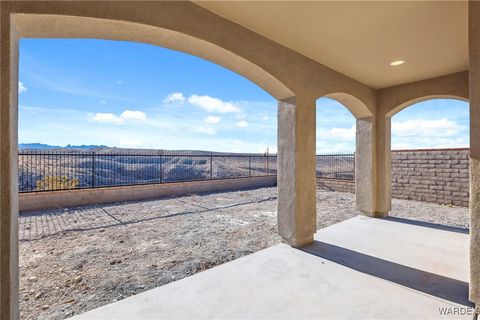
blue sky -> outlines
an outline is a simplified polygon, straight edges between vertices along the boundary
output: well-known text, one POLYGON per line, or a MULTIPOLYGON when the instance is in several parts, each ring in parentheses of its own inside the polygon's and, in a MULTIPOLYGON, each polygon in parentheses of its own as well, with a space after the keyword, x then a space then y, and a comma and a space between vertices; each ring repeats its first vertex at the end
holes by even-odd
MULTIPOLYGON (((19 143, 37 142, 58 145, 101 144, 111 146, 137 148, 186 149, 238 152, 264 152, 268 146, 271 152, 276 152, 276 101, 262 89, 248 80, 226 69, 194 56, 145 44, 100 40, 75 40, 21 39, 20 51, 19 143)), ((392 144, 394 148, 461 147, 468 146, 468 103, 452 100, 430 100, 408 108, 394 117, 392 127, 392 144)), ((349 152, 355 149, 355 120, 348 110, 334 100, 323 98, 317 101, 317 152, 349 152)))

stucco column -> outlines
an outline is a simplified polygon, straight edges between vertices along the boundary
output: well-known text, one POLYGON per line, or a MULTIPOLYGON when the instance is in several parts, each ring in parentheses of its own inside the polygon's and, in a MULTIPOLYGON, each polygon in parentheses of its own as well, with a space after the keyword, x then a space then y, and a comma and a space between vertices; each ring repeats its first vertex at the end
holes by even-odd
POLYGON ((360 212, 373 217, 375 213, 375 186, 376 182, 374 165, 376 160, 375 157, 375 134, 374 130, 375 124, 373 118, 369 117, 370 118, 356 119, 356 140, 355 163, 355 185, 356 207, 360 212))
POLYGON ((316 191, 315 126, 315 99, 303 99, 298 97, 278 102, 278 172, 277 176, 278 192, 278 231, 284 242, 297 247, 313 242, 313 236, 316 231, 316 191))
POLYGON ((376 149, 375 156, 376 160, 375 167, 376 176, 375 197, 375 216, 381 217, 382 216, 387 216, 391 210, 391 190, 392 186, 391 171, 391 118, 383 113, 379 113, 376 119, 376 129, 375 133, 376 139, 376 149))
POLYGON ((19 298, 18 281, 18 186, 17 165, 18 161, 17 134, 18 74, 18 42, 15 30, 10 23, 10 17, 7 13, 1 12, 0 59, 1 76, 0 83, 0 169, 0 319, 18 319, 19 315, 18 302, 19 298))
POLYGON ((470 64, 469 77, 470 115, 470 214, 470 289, 469 296, 470 300, 476 304, 480 304, 480 19, 480 2, 473 1, 469 3, 469 60, 470 64))
POLYGON ((382 217, 388 215, 390 208, 391 199, 390 148, 390 117, 385 117, 378 119, 370 117, 356 120, 356 141, 355 164, 355 179, 356 209, 369 216, 376 217, 382 217))

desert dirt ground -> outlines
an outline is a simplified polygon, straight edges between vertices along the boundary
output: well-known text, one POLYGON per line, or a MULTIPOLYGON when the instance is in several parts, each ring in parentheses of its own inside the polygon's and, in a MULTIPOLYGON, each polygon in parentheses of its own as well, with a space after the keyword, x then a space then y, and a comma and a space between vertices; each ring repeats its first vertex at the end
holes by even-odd
MULTIPOLYGON (((276 231, 277 188, 263 188, 253 190, 197 195, 173 198, 22 213, 19 220, 20 254, 20 306, 22 319, 63 319, 168 283, 265 248, 281 241, 276 231)), ((468 227, 468 209, 406 200, 393 200, 392 216, 462 227, 468 227)), ((318 190, 317 195, 317 227, 321 228, 356 216, 354 194, 318 190)))

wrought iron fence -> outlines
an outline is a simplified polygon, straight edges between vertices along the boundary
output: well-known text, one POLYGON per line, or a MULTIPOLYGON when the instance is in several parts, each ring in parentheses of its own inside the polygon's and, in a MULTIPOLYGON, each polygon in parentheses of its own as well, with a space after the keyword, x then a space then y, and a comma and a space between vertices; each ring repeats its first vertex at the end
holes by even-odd
POLYGON ((316 156, 316 174, 317 178, 326 178, 346 180, 354 180, 355 170, 355 160, 354 153, 333 153, 331 154, 322 154, 316 156))
MULTIPOLYGON (((52 191, 91 188, 194 181, 265 176, 272 176, 277 174, 277 155, 249 154, 220 154, 199 152, 195 153, 161 153, 145 152, 139 153, 83 152, 68 150, 20 150, 19 155, 19 192, 52 191)), ((323 154, 317 156, 317 177, 354 180, 354 154, 323 154)))
POLYGON ((170 153, 112 153, 67 151, 31 150, 20 150, 19 155, 19 192, 50 191, 90 188, 164 183, 237 178, 276 175, 276 155, 248 154, 170 153))

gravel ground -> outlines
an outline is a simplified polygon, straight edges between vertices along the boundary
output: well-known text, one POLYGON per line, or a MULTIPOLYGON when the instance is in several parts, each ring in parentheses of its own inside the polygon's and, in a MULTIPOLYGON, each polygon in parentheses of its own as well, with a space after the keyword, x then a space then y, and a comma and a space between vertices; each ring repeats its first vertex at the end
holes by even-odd
MULTIPOLYGON (((22 319, 63 319, 182 278, 262 249, 280 242, 276 229, 277 188, 264 188, 255 190, 218 193, 165 199, 23 213, 19 220, 20 252, 20 306, 22 319)), ((392 216, 462 227, 468 227, 468 209, 406 200, 393 200, 392 216)), ((318 190, 317 195, 317 226, 322 228, 355 216, 355 198, 353 194, 318 190)))

